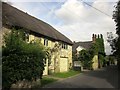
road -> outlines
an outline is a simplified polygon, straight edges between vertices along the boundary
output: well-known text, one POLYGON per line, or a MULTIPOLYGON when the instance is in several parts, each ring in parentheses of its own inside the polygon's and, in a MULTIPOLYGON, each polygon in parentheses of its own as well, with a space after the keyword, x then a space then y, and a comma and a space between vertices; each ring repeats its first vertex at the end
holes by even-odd
POLYGON ((76 76, 62 80, 49 84, 43 87, 44 88, 118 88, 118 70, 117 66, 107 66, 109 67, 104 67, 104 68, 93 71, 86 71, 82 73, 81 73, 76 76))

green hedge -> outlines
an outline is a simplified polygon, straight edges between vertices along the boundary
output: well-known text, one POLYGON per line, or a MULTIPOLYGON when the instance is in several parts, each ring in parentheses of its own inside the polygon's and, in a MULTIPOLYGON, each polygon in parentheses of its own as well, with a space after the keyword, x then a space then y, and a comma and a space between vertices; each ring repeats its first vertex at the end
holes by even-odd
POLYGON ((25 34, 21 31, 20 33, 20 30, 12 30, 12 31, 4 36, 4 45, 2 51, 2 82, 3 88, 10 88, 12 84, 20 80, 21 80, 25 79, 30 81, 35 80, 38 78, 42 78, 42 74, 44 69, 44 61, 46 57, 46 53, 44 48, 41 44, 37 42, 31 43, 26 43, 23 39, 23 34, 25 34))

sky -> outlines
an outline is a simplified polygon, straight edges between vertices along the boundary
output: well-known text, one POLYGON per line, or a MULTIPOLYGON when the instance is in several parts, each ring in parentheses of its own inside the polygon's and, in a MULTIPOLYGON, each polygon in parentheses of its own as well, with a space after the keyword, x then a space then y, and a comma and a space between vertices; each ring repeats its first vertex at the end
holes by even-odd
MULTIPOLYGON (((105 47, 105 51, 108 56, 110 53, 110 47, 108 42, 107 41, 107 32, 113 32, 114 35, 115 33, 115 24, 113 19, 112 18, 113 13, 117 0, 25 0, 5 0, 7 1, 13 6, 39 19, 44 21, 51 25, 57 30, 66 36, 72 41, 77 41, 75 42, 82 41, 91 41, 92 39, 92 34, 103 34, 105 47), (89 5, 85 4, 84 2, 88 3, 89 5), (90 4, 92 6, 89 6, 90 4)), ((114 36, 116 36, 115 34, 114 36)))

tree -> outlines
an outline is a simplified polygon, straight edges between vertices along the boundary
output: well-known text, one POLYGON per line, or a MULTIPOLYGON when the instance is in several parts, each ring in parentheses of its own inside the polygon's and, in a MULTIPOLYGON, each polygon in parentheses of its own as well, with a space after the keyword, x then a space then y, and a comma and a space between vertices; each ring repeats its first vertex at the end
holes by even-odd
POLYGON ((120 0, 119 0, 116 6, 113 16, 113 18, 116 23, 116 32, 118 36, 116 39, 116 41, 114 45, 115 46, 115 50, 114 54, 117 58, 118 60, 118 64, 120 64, 120 58, 119 60, 120 56, 120 0))
POLYGON ((47 58, 45 49, 44 48, 41 44, 35 41, 32 43, 33 42, 28 43, 25 41, 23 39, 24 32, 21 31, 23 30, 18 30, 12 29, 10 33, 6 34, 4 37, 4 45, 2 51, 2 82, 3 88, 10 88, 12 84, 18 82, 16 81, 22 80, 24 79, 29 81, 36 80, 38 78, 42 78, 42 76, 44 68, 45 58, 47 58))

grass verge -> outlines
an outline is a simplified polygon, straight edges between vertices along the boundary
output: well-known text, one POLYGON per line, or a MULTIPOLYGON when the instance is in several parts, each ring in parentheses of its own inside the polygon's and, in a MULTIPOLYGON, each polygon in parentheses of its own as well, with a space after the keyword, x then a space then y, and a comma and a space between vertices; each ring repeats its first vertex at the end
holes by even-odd
POLYGON ((57 81, 57 79, 45 77, 44 76, 41 80, 41 86, 43 86, 50 83, 57 81))
POLYGON ((65 78, 73 76, 80 73, 80 71, 69 70, 71 71, 67 72, 57 73, 52 74, 52 76, 60 78, 65 78))

